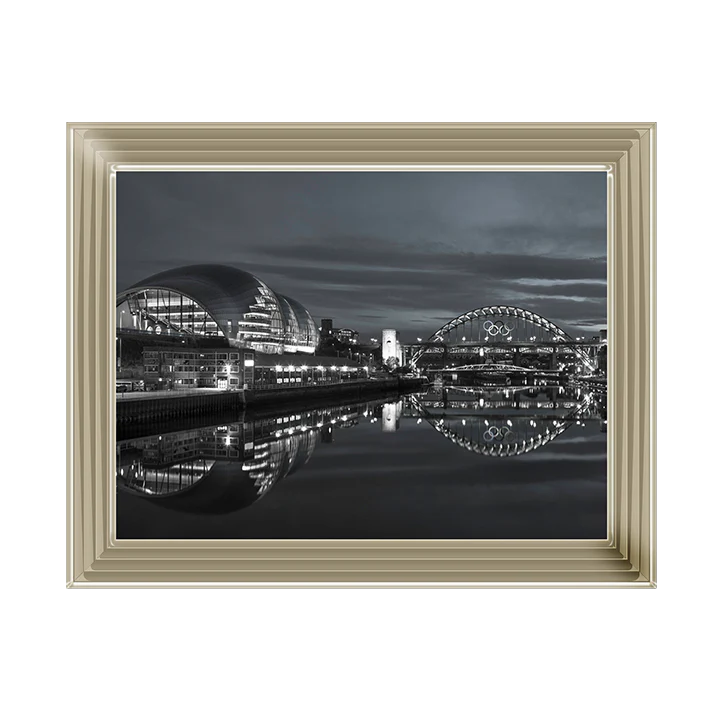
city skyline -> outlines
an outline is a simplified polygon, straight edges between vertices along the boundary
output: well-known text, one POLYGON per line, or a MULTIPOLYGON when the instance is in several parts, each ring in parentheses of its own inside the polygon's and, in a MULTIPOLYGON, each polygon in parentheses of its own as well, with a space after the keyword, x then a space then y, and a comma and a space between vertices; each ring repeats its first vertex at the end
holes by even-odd
POLYGON ((118 243, 117 282, 119 291, 144 278, 169 268, 191 264, 230 264, 257 275, 274 288, 299 300, 310 310, 318 324, 322 318, 333 318, 335 325, 359 330, 362 342, 379 336, 382 328, 397 328, 404 343, 427 337, 452 318, 471 309, 490 304, 508 304, 529 309, 555 322, 573 336, 595 334, 607 325, 606 182, 605 173, 391 173, 387 172, 135 173, 118 173, 117 192, 118 243))

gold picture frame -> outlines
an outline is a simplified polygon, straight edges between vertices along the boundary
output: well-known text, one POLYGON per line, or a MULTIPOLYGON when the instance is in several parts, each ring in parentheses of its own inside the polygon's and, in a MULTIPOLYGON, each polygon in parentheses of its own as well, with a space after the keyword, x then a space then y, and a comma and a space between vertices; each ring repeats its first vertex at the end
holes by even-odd
POLYGON ((67 585, 73 587, 655 587, 655 123, 428 124, 219 124, 67 123, 67 427, 67 585), (608 177, 608 317, 609 341, 608 538, 604 540, 116 540, 114 535, 115 435, 114 354, 115 264, 115 173, 124 170, 234 170, 247 170, 549 170, 606 170, 608 177))

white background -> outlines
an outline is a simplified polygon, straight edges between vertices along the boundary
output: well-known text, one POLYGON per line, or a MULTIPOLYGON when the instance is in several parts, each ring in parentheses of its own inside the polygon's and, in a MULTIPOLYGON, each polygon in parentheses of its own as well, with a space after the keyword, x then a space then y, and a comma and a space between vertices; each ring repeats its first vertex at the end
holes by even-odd
POLYGON ((714 3, 570 2, 170 3, 170 2, 14 4, 4 8, 2 283, 4 317, 2 419, 4 423, 2 526, 4 546, 3 647, 6 720, 203 721, 241 719, 250 721, 637 720, 644 716, 697 721, 715 717, 720 641, 715 553, 721 516, 719 361, 714 313, 721 305, 720 150, 720 50, 714 3), (529 590, 65 591, 65 507, 65 121, 658 121, 659 321, 659 589, 644 591, 529 590), (36 213, 39 192, 47 210, 36 213))

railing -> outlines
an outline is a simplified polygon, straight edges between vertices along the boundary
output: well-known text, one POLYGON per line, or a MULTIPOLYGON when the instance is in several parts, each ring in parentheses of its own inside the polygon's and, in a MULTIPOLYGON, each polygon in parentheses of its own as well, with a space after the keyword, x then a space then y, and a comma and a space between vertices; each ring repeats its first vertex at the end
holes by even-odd
POLYGON ((180 397, 194 395, 206 395, 216 393, 223 393, 231 391, 241 391, 236 389, 230 389, 224 390, 216 388, 204 388, 193 387, 186 389, 165 390, 116 392, 116 399, 141 399, 162 398, 175 396, 180 397))
POLYGON ((247 391, 275 389, 277 390, 321 387, 369 381, 368 377, 352 379, 319 380, 312 382, 291 382, 271 384, 255 383, 245 391, 242 386, 231 386, 225 389, 221 389, 214 387, 190 387, 183 389, 116 392, 116 398, 142 398, 199 395, 214 393, 242 392, 247 391))
POLYGON ((335 385, 368 381, 369 377, 360 377, 362 378, 350 379, 320 380, 301 382, 264 383, 254 383, 249 391, 258 390, 274 389, 281 390, 291 388, 297 389, 300 388, 310 388, 335 385))

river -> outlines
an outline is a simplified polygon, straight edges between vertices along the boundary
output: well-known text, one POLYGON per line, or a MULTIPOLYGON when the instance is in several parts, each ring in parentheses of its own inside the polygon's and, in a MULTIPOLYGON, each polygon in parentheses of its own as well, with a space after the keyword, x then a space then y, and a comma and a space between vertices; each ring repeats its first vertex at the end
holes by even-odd
POLYGON ((120 441, 117 446, 117 538, 122 539, 596 539, 606 538, 607 492, 607 427, 604 397, 576 388, 445 387, 397 398, 377 399, 349 405, 328 403, 261 413, 194 428, 192 419, 173 432, 161 427, 152 435, 120 441))

